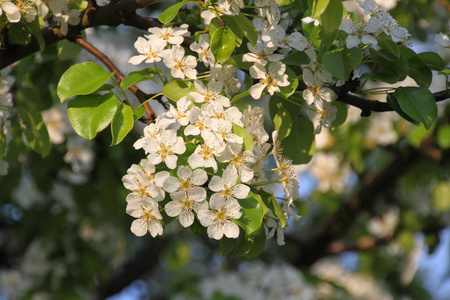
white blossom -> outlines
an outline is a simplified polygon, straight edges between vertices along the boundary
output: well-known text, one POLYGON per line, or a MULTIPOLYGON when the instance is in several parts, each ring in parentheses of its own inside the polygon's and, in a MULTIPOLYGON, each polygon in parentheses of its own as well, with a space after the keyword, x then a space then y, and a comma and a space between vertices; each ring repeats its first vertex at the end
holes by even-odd
POLYGON ((163 50, 161 53, 164 63, 171 71, 171 75, 175 78, 185 79, 186 77, 192 79, 196 79, 197 74, 196 65, 197 67, 197 62, 195 57, 191 55, 185 56, 185 51, 183 47, 179 45, 175 45, 170 49, 163 50))
POLYGON ((255 99, 260 99, 262 92, 266 87, 270 95, 273 95, 274 92, 280 92, 279 87, 289 86, 288 75, 284 74, 286 70, 286 66, 282 63, 277 61, 270 64, 267 72, 264 66, 258 63, 254 63, 256 64, 250 68, 250 75, 256 79, 260 79, 260 82, 252 86, 249 90, 250 95, 255 99))
POLYGON ((151 138, 151 142, 148 143, 144 149, 149 152, 148 158, 149 162, 155 165, 164 162, 169 169, 174 169, 177 164, 178 156, 176 155, 182 154, 186 151, 186 147, 182 137, 177 137, 177 131, 169 129, 162 132, 159 138, 151 138))
POLYGON ((196 103, 207 103, 210 101, 215 101, 219 103, 225 107, 230 107, 230 100, 226 97, 220 94, 223 88, 223 82, 213 80, 208 83, 207 87, 199 80, 195 80, 194 85, 198 92, 193 92, 189 93, 189 97, 190 95, 196 103))
POLYGON ((199 42, 194 42, 190 45, 190 49, 195 52, 199 54, 199 60, 205 64, 205 66, 214 65, 215 61, 214 55, 212 53, 210 49, 210 43, 209 39, 208 34, 201 34, 199 38, 199 42))
POLYGON ((184 126, 188 125, 189 121, 188 110, 190 106, 193 103, 185 96, 178 100, 176 104, 178 108, 175 108, 171 103, 169 109, 164 115, 170 118, 172 118, 176 120, 180 125, 184 126))
POLYGON ((162 41, 165 48, 168 43, 172 45, 178 45, 182 44, 184 40, 184 36, 189 36, 190 34, 188 30, 188 24, 183 24, 179 27, 161 27, 163 28, 155 27, 149 28, 148 31, 152 34, 144 36, 151 41, 157 40, 162 41))
POLYGON ((238 203, 236 199, 243 199, 247 197, 250 191, 250 189, 247 185, 243 184, 237 184, 238 178, 238 173, 235 167, 229 164, 226 169, 223 173, 222 177, 217 176, 213 176, 208 186, 210 190, 216 192, 216 193, 211 196, 210 201, 216 198, 220 198, 227 202, 234 202, 238 203))
POLYGON ((135 42, 134 46, 140 54, 135 56, 131 57, 128 62, 134 65, 137 65, 141 63, 145 60, 145 63, 152 63, 161 61, 161 51, 165 48, 165 44, 159 40, 152 40, 154 41, 149 40, 139 37, 137 41, 135 42))
POLYGON ((138 201, 129 202, 126 208, 126 212, 131 216, 138 219, 133 221, 131 226, 131 230, 135 235, 139 237, 145 235, 149 231, 153 238, 158 235, 162 235, 163 231, 163 227, 159 221, 163 219, 159 211, 157 203, 151 200, 145 199, 144 200, 138 201))

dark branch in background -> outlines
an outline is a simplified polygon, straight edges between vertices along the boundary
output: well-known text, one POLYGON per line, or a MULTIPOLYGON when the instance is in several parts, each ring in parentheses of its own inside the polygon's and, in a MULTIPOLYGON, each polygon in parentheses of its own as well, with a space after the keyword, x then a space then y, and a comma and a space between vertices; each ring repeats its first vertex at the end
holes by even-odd
MULTIPOLYGON (((115 71, 114 76, 119 84, 125 77, 124 75, 107 56, 83 38, 78 37, 75 42, 80 46, 88 51, 96 57, 106 65, 111 71, 115 71)), ((148 103, 143 103, 152 96, 145 93, 136 86, 134 84, 128 88, 137 98, 143 105, 146 111, 149 120, 146 120, 151 123, 156 119, 156 115, 148 103)), ((129 105, 131 104, 127 103, 129 105)))

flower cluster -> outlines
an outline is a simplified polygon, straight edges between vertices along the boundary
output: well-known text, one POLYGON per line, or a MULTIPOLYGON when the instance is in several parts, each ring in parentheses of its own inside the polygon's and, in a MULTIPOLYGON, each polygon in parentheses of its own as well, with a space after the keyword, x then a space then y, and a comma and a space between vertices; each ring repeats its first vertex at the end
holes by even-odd
POLYGON ((9 23, 18 23, 25 16, 28 23, 33 22, 37 16, 44 19, 49 16, 52 16, 60 19, 61 25, 61 31, 63 35, 67 35, 68 29, 68 25, 77 25, 80 21, 80 11, 76 9, 69 7, 69 2, 64 0, 53 0, 49 1, 37 0, 5 0, 1 1, 0 12, 0 17, 4 13, 9 23))

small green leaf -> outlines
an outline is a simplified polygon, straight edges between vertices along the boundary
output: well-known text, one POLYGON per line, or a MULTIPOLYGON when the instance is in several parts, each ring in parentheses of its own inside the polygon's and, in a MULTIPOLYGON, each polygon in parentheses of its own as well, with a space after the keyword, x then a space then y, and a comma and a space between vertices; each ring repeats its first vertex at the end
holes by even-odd
POLYGON ((444 69, 446 65, 445 64, 444 60, 438 54, 434 52, 423 52, 418 54, 421 59, 433 70, 439 70, 444 69))
POLYGON ((311 4, 309 5, 311 10, 311 17, 316 18, 320 17, 322 14, 326 9, 330 2, 330 0, 313 0, 311 4))
POLYGON ((231 99, 231 103, 233 103, 237 101, 250 95, 248 91, 247 89, 247 91, 237 94, 231 99))
MULTIPOLYGON (((276 112, 273 113, 273 120, 274 130, 278 131, 278 140, 281 141, 287 136, 290 134, 292 126, 292 120, 290 116, 289 111, 285 108, 283 106, 281 102, 277 102, 276 105, 276 112)), ((272 115, 272 110, 271 113, 272 115)))
POLYGON ((171 6, 167 8, 164 12, 159 15, 158 16, 159 21, 166 24, 171 22, 176 16, 178 13, 178 12, 182 6, 189 2, 188 0, 184 0, 171 6))
POLYGON ((245 255, 249 252, 253 245, 254 238, 248 235, 244 234, 241 233, 237 239, 235 248, 232 255, 234 257, 240 257, 245 255))
POLYGON ((118 102, 116 112, 113 118, 111 125, 112 141, 110 146, 118 145, 129 132, 130 132, 134 125, 133 110, 131 106, 118 102))
POLYGON ((41 115, 38 111, 29 111, 22 108, 18 108, 18 114, 20 118, 25 126, 24 133, 30 147, 36 152, 43 158, 48 155, 51 149, 51 144, 47 129, 41 115))
POLYGON ((384 35, 379 35, 381 36, 377 37, 378 45, 383 49, 387 51, 397 57, 401 56, 400 55, 400 53, 398 45, 394 42, 392 40, 390 36, 384 35))
POLYGON ((220 18, 214 17, 210 22, 210 24, 208 30, 210 38, 212 37, 216 30, 224 26, 222 24, 219 19, 220 18))
POLYGON ((45 41, 42 35, 41 31, 41 27, 39 22, 40 18, 35 18, 32 22, 28 23, 29 28, 30 27, 32 35, 33 35, 38 42, 40 54, 41 52, 42 54, 45 49, 45 41))
POLYGON ((211 39, 211 44, 210 49, 215 58, 217 62, 222 62, 226 61, 234 50, 235 46, 235 37, 233 33, 229 27, 225 26, 226 27, 221 27, 216 30, 213 35, 211 39))
POLYGON ((223 238, 219 240, 220 252, 221 255, 224 256, 229 254, 235 247, 237 243, 237 241, 236 239, 228 238, 224 236, 223 238))
POLYGON ((315 138, 313 124, 309 119, 300 117, 295 119, 292 125, 291 134, 282 141, 281 143, 284 150, 283 154, 293 161, 293 164, 305 164, 310 161, 315 150, 315 138))
POLYGON ((8 27, 8 32, 7 30, 8 38, 8 42, 11 44, 22 45, 26 45, 30 43, 32 35, 31 34, 32 32, 27 23, 22 19, 20 22, 16 23, 9 23, 7 27, 8 27))
POLYGON ((162 94, 175 104, 180 98, 181 98, 188 95, 189 93, 193 92, 197 92, 197 91, 194 85, 188 81, 174 80, 169 82, 163 87, 162 94))
POLYGON ((262 189, 260 189, 259 192, 262 198, 262 199, 266 205, 274 214, 280 221, 283 229, 286 226, 287 222, 286 218, 282 209, 280 205, 273 194, 269 193, 262 189))
POLYGON ((251 66, 253 66, 254 63, 250 62, 245 62, 242 60, 243 54, 237 54, 239 55, 234 55, 227 59, 224 65, 230 64, 236 67, 237 68, 245 70, 249 70, 251 66))
POLYGON ((252 45, 253 46, 255 46, 257 42, 258 38, 258 33, 250 20, 242 14, 239 14, 235 16, 237 23, 239 26, 244 35, 252 45))
POLYGON ((242 228, 243 228, 246 234, 250 235, 255 232, 258 231, 262 224, 262 220, 265 213, 261 202, 264 206, 267 212, 267 208, 262 201, 260 196, 253 194, 251 191, 248 196, 244 199, 238 199, 238 201, 242 208, 241 207, 242 216, 238 219, 233 221, 237 224, 242 228), (256 198, 259 197, 259 199, 256 198))
POLYGON ((332 121, 331 126, 332 124, 332 128, 336 128, 343 124, 346 120, 347 119, 347 115, 348 109, 347 104, 341 102, 335 101, 334 101, 332 105, 336 107, 337 109, 336 117, 334 121, 332 121))
POLYGON ((322 63, 325 68, 334 76, 344 80, 348 80, 351 71, 357 67, 360 63, 362 59, 363 55, 362 50, 356 47, 350 49, 344 48, 333 50, 323 55, 322 59, 322 63))
POLYGON ((412 118, 424 124, 426 129, 430 129, 437 117, 437 106, 433 96, 430 91, 426 88, 420 87, 398 87, 395 92, 394 95, 397 99, 400 106, 402 110, 412 118))
POLYGON ((280 92, 285 98, 289 98, 296 90, 298 86, 298 80, 297 76, 292 70, 292 69, 286 66, 286 70, 285 74, 289 75, 288 76, 289 85, 285 87, 278 87, 280 88, 280 92))
POLYGON ((244 139, 243 150, 248 150, 252 151, 253 149, 253 141, 252 136, 248 133, 249 132, 240 126, 234 123, 232 123, 233 133, 243 138, 244 139))
POLYGON ((440 126, 437 131, 437 134, 436 139, 438 144, 441 148, 448 149, 450 148, 450 126, 449 124, 445 124, 445 125, 440 126))
POLYGON ((96 135, 99 132, 106 128, 112 121, 116 112, 118 99, 114 94, 110 93, 103 95, 94 95, 96 94, 79 96, 69 101, 67 110, 68 118, 74 129, 79 135, 87 139, 93 139, 96 135))
POLYGON ((426 87, 430 86, 432 79, 432 75, 431 71, 423 60, 411 49, 404 47, 400 47, 400 51, 407 61, 409 69, 408 75, 414 79, 418 85, 426 87))
POLYGON ((151 80, 152 78, 153 77, 148 75, 159 74, 159 70, 152 68, 146 68, 141 70, 132 72, 126 77, 121 81, 120 86, 121 89, 124 90, 137 83, 144 81, 151 80))
POLYGON ((437 211, 441 212, 442 213, 447 211, 450 210, 450 182, 446 181, 441 181, 437 183, 432 192, 433 200, 433 204, 437 211))
POLYGON ((336 0, 330 0, 325 10, 317 17, 325 32, 330 33, 338 29, 341 23, 343 17, 344 11, 343 4, 342 6, 342 1, 336 0))
POLYGON ((57 88, 57 94, 60 99, 61 103, 73 96, 91 94, 102 86, 114 73, 108 74, 101 66, 96 63, 90 62, 87 62, 78 64, 71 67, 62 75, 57 88))
POLYGON ((410 122, 415 125, 419 125, 419 122, 413 119, 402 110, 397 100, 392 93, 388 93, 387 96, 387 102, 389 105, 391 107, 402 117, 406 120, 410 122))
POLYGON ((0 129, 0 161, 2 160, 6 152, 7 144, 6 136, 2 129, 1 131, 0 129))
POLYGON ((264 228, 261 228, 259 234, 254 237, 253 240, 252 246, 245 256, 247 259, 251 259, 256 257, 260 255, 264 249, 267 240, 264 228))
POLYGON ((134 109, 133 110, 133 116, 134 120, 137 120, 141 118, 146 112, 145 108, 144 108, 141 106, 138 107, 134 109))
POLYGON ((308 64, 310 61, 310 59, 307 54, 303 51, 294 50, 285 57, 282 61, 284 64, 288 65, 299 66, 303 64, 308 64))
POLYGON ((294 2, 296 0, 274 0, 280 5, 288 5, 294 2))

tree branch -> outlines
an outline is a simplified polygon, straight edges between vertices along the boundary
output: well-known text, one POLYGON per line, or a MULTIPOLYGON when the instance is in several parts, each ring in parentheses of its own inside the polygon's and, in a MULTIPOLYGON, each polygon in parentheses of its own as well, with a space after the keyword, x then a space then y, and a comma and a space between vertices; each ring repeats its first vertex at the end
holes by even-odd
MULTIPOLYGON (((96 57, 105 64, 106 67, 112 71, 115 71, 114 76, 119 84, 125 77, 124 75, 117 67, 108 57, 108 56, 103 53, 90 43, 84 39, 80 37, 78 37, 75 42, 78 45, 85 49, 96 57)), ((152 96, 145 93, 136 86, 132 84, 128 89, 136 96, 140 103, 144 103, 143 106, 145 108, 148 118, 145 123, 152 122, 156 119, 156 115, 153 111, 149 104, 145 101, 152 96)), ((131 106, 129 102, 127 104, 131 106)))

